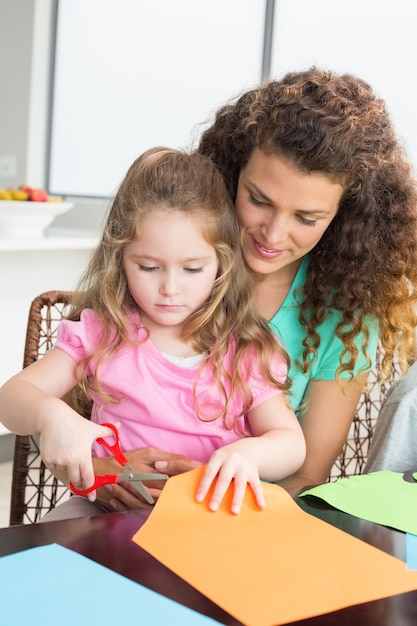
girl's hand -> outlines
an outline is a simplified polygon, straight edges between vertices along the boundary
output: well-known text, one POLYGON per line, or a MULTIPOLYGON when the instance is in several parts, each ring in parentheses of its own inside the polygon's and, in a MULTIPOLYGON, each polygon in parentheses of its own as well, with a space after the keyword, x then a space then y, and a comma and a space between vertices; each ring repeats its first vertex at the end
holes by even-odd
MULTIPOLYGON (((94 475, 92 459, 92 444, 96 438, 113 436, 112 430, 85 419, 62 400, 77 383, 75 372, 76 368, 74 359, 63 351, 54 347, 43 357, 22 370, 3 385, 0 390, 0 418, 6 427, 19 435, 40 435, 40 453, 47 467, 65 484, 71 482, 81 489, 86 489, 94 485, 94 475)), ((95 500, 95 491, 88 498, 95 500)))
POLYGON ((266 507, 257 465, 253 461, 245 448, 244 440, 241 440, 215 451, 206 466, 195 496, 197 501, 201 502, 205 499, 212 484, 217 477, 216 484, 209 502, 209 507, 213 512, 218 509, 228 488, 233 480, 234 488, 231 510, 233 514, 239 514, 248 482, 252 490, 259 508, 266 507))
MULTIPOLYGON (((56 411, 52 417, 45 418, 42 425, 40 436, 40 453, 48 468, 57 470, 65 475, 68 482, 72 483, 79 489, 86 489, 92 485, 95 479, 91 450, 94 440, 100 437, 108 437, 113 435, 112 430, 89 421, 77 414, 63 403, 58 405, 59 400, 56 404, 56 411)), ((88 499, 92 501, 96 500, 96 491, 87 494, 88 499)))

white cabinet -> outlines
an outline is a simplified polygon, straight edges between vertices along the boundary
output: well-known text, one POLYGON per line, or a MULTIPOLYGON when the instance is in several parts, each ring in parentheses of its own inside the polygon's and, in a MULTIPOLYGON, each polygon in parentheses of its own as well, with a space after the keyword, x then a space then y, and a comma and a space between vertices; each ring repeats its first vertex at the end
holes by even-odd
MULTIPOLYGON (((53 290, 73 290, 82 272, 86 266, 97 243, 97 239, 93 237, 63 237, 61 238, 45 238, 35 241, 27 242, 15 240, 0 240, 0 275, 1 295, 0 318, 0 385, 22 368, 24 344, 28 313, 32 299, 44 291, 53 290)), ((5 432, 4 428, 0 425, 0 434, 5 432)))

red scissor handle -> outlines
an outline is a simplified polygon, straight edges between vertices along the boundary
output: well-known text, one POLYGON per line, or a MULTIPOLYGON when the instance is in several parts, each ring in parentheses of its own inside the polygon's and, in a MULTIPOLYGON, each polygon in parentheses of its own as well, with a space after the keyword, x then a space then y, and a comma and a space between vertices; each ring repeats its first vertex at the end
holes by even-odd
POLYGON ((121 449, 119 439, 119 435, 117 427, 113 424, 109 423, 104 423, 101 425, 109 428, 113 431, 115 439, 115 444, 110 444, 102 437, 97 438, 97 443, 103 446, 111 452, 113 456, 123 468, 128 461, 121 449))
POLYGON ((83 495, 87 494, 91 492, 97 488, 107 484, 117 484, 119 477, 119 475, 102 475, 100 476, 96 476, 95 479, 94 484, 88 488, 84 490, 80 490, 70 483, 70 487, 72 492, 78 495, 83 495))
MULTIPOLYGON (((118 429, 112 423, 104 423, 101 425, 108 427, 113 431, 115 439, 115 443, 111 444, 107 442, 105 438, 99 437, 96 441, 110 451, 114 457, 122 467, 125 466, 128 460, 123 453, 120 446, 118 429)), ((94 484, 87 489, 83 490, 79 490, 70 482, 70 487, 72 492, 79 495, 85 495, 106 484, 117 484, 120 475, 108 475, 95 476, 94 484)))

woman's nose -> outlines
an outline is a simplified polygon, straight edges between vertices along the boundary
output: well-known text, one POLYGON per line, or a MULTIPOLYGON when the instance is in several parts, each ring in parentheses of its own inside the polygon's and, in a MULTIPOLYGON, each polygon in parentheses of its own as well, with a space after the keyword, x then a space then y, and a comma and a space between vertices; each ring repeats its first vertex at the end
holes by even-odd
POLYGON ((285 239, 288 232, 288 226, 289 228, 288 220, 286 217, 277 213, 272 214, 264 223, 262 229, 262 233, 266 241, 267 242, 272 245, 285 239))

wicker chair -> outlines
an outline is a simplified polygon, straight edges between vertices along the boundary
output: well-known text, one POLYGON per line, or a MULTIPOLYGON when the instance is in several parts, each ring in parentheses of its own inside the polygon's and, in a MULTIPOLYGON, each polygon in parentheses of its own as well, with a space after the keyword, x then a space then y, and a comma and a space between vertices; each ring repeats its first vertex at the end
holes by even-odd
MULTIPOLYGON (((13 469, 13 478, 11 500, 10 525, 36 522, 60 502, 69 497, 69 492, 46 468, 40 457, 37 439, 29 436, 16 436, 13 469)), ((352 424, 347 441, 330 474, 329 480, 360 474, 364 467, 370 442, 382 400, 391 381, 381 386, 378 382, 380 378, 379 353, 376 367, 370 376, 367 391, 362 394, 356 415, 352 424)), ((29 314, 23 365, 25 367, 46 354, 54 342, 58 325, 65 313, 71 297, 71 292, 49 291, 38 296, 32 303, 29 314)), ((394 372, 393 379, 398 373, 394 372)))
POLYGON ((340 454, 332 467, 329 477, 329 482, 342 478, 362 474, 366 463, 369 447, 383 400, 389 387, 396 378, 400 376, 400 369, 395 363, 389 379, 380 384, 382 377, 381 367, 382 355, 380 346, 377 347, 376 367, 370 373, 367 384, 367 388, 361 395, 353 421, 346 441, 340 454))
MULTIPOLYGON (((43 515, 69 496, 68 489, 49 472, 41 460, 37 438, 30 436, 24 436, 16 435, 14 453, 12 479, 10 525, 37 522, 43 515)), ((50 291, 40 295, 33 300, 29 313, 24 354, 23 367, 26 367, 46 354, 50 349, 54 342, 58 325, 64 315, 70 300, 71 292, 63 291, 50 291)))

